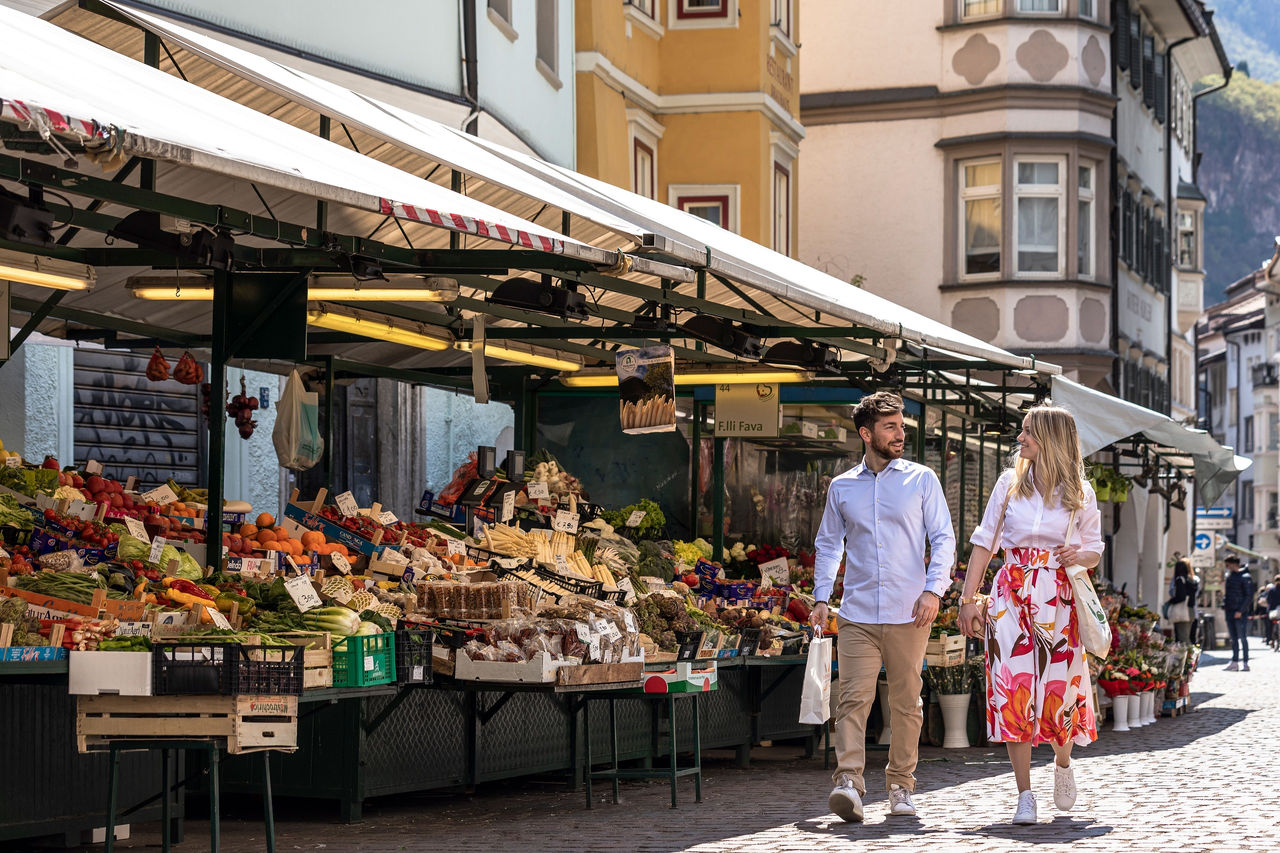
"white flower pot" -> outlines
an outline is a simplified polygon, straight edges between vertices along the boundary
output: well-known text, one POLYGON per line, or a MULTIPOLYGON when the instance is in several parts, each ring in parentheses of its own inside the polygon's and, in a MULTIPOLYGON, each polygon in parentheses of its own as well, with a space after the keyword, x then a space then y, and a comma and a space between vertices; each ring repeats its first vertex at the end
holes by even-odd
POLYGON ((1146 714, 1146 703, 1151 695, 1149 691, 1144 691, 1135 697, 1134 705, 1131 709, 1130 714, 1130 728, 1143 727, 1149 724, 1146 714))
POLYGON ((971 696, 968 692, 963 694, 939 694, 939 702, 945 726, 943 748, 966 748, 970 746, 967 735, 969 705, 971 696))
POLYGON ((1132 702, 1136 697, 1128 695, 1118 695, 1113 698, 1112 704, 1113 718, 1113 725, 1112 730, 1119 732, 1126 732, 1130 730, 1128 723, 1132 702))
POLYGON ((1155 700, 1155 691, 1147 691, 1141 694, 1142 706, 1142 714, 1143 725, 1149 725, 1156 723, 1156 717, 1154 712, 1155 700))

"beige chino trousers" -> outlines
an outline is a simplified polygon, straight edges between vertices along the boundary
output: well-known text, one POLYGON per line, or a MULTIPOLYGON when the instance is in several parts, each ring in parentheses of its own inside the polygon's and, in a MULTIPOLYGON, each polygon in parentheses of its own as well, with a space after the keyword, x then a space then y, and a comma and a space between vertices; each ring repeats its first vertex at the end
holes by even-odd
POLYGON ((839 700, 836 711, 835 746, 838 764, 832 780, 838 785, 841 776, 848 776, 861 796, 866 792, 864 776, 866 744, 866 725, 871 706, 877 697, 877 683, 882 664, 887 677, 890 712, 891 741, 886 772, 886 789, 893 783, 914 792, 919 739, 923 722, 921 695, 922 685, 922 666, 929 633, 929 626, 918 628, 912 623, 889 625, 854 623, 838 617, 839 700))

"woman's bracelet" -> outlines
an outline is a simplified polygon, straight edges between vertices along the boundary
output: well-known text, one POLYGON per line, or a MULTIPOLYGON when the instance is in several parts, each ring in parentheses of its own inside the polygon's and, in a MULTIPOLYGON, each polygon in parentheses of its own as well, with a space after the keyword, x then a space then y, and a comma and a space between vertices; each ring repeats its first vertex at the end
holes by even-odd
POLYGON ((960 605, 973 604, 977 604, 979 600, 976 594, 972 597, 960 597, 960 605))

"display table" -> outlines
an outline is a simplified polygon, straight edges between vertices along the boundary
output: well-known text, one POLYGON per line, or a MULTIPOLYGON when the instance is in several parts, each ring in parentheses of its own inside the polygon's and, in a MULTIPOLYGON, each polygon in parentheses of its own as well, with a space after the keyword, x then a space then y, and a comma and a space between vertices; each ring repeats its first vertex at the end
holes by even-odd
POLYGON ((590 706, 593 701, 602 700, 609 702, 609 759, 611 770, 594 771, 590 736, 585 741, 585 770, 586 806, 589 810, 593 805, 593 779, 609 779, 612 784, 613 804, 619 802, 619 780, 624 779, 669 778, 672 809, 677 807, 677 782, 680 777, 693 775, 695 785, 695 802, 702 802, 702 774, 699 717, 699 699, 708 694, 695 692, 681 693, 652 693, 610 690, 583 694, 580 699, 585 730, 590 731, 590 706), (646 767, 620 769, 616 709, 619 701, 641 702, 648 706, 654 738, 646 767), (678 765, 677 718, 676 707, 678 701, 686 701, 691 707, 693 765, 681 769, 678 765), (654 767, 658 752, 657 735, 660 725, 659 715, 665 705, 668 724, 668 744, 669 766, 665 768, 654 767))

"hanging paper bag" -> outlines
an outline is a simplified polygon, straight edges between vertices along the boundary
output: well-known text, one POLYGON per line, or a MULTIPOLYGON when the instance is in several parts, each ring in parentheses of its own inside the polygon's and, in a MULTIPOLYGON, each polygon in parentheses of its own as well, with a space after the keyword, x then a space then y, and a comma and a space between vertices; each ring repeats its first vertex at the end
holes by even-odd
POLYGON ((810 643, 806 665, 800 707, 799 724, 821 725, 830 718, 830 696, 832 639, 823 637, 813 639, 810 643))
POLYGON ((310 469, 321 459, 324 447, 318 424, 319 414, 318 393, 307 391, 296 369, 290 375, 283 393, 277 404, 277 415, 273 433, 273 440, 280 466, 298 471, 310 469))

